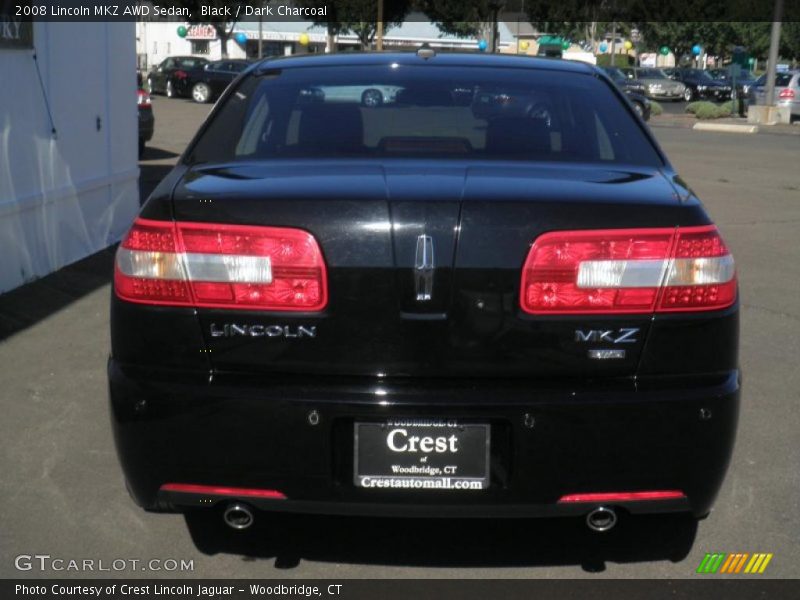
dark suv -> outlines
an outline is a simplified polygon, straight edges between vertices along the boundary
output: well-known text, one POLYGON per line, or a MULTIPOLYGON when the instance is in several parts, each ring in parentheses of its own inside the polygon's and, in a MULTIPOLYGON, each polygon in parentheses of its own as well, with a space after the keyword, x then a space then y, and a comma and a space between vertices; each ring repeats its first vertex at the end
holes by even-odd
POLYGON ((324 55, 268 60, 254 65, 229 87, 171 172, 151 195, 117 251, 111 307, 110 405, 118 452, 132 497, 147 509, 216 511, 237 530, 251 525, 257 509, 342 514, 446 516, 582 516, 594 531, 613 528, 619 512, 707 514, 721 485, 732 452, 739 408, 737 277, 732 255, 700 201, 681 179, 621 91, 593 66, 567 61, 498 55, 397 53, 324 55), (352 89, 397 88, 395 102, 366 106, 352 89))

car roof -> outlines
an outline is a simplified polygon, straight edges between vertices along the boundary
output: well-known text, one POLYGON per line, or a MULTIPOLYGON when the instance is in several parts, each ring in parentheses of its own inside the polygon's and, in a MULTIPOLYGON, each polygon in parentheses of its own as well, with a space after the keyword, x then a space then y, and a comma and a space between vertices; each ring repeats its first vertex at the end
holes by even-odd
POLYGON ((396 63, 402 65, 427 65, 462 67, 500 67, 523 68, 591 74, 595 72, 594 67, 586 63, 550 58, 540 58, 523 55, 482 54, 474 53, 441 53, 427 59, 418 56, 416 52, 398 52, 394 53, 374 52, 346 52, 348 53, 298 55, 269 58, 256 63, 255 70, 263 68, 276 69, 313 67, 388 65, 396 63))

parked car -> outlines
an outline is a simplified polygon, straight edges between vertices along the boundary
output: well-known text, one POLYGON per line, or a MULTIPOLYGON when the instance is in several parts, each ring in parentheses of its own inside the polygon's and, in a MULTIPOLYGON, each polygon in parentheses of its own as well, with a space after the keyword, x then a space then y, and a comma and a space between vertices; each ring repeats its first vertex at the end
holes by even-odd
POLYGON ((366 107, 375 107, 394 102, 400 87, 389 85, 366 84, 355 86, 319 86, 319 90, 321 91, 328 102, 342 102, 346 103, 359 102, 366 107))
MULTIPOLYGON (((755 83, 758 78, 751 70, 741 69, 735 80, 737 91, 737 95, 745 97, 748 95, 750 87, 755 83)), ((720 68, 710 69, 707 71, 715 80, 727 82, 730 85, 733 81, 730 70, 732 66, 725 68, 720 68)))
MULTIPOLYGON (((800 71, 776 72, 775 87, 775 101, 777 106, 782 106, 789 107, 792 118, 800 118, 800 71)), ((766 104, 766 75, 764 75, 751 87, 750 94, 750 99, 753 104, 761 105, 766 104)))
POLYGON ((646 88, 644 84, 632 79, 628 79, 620 69, 615 67, 602 67, 603 70, 616 85, 624 92, 625 92, 637 113, 647 122, 650 118, 652 109, 650 100, 646 96, 646 88))
POLYGON ((676 81, 683 83, 685 87, 683 96, 684 100, 688 102, 698 99, 717 101, 723 101, 731 99, 732 87, 730 83, 724 80, 720 80, 714 79, 706 70, 691 68, 678 68, 672 70, 670 77, 676 81))
POLYGON ((145 150, 146 143, 152 139, 154 132, 154 118, 150 96, 147 91, 142 88, 142 78, 141 74, 137 73, 137 96, 138 118, 138 155, 140 159, 143 155, 145 150))
POLYGON ((146 143, 152 139, 154 132, 154 125, 155 119, 153 113, 150 95, 144 89, 140 88, 137 91, 138 119, 138 156, 141 158, 144 154, 146 143))
POLYGON ((199 103, 205 103, 215 100, 239 74, 247 68, 251 63, 242 59, 227 59, 219 61, 211 62, 205 65, 201 71, 193 70, 186 84, 191 90, 191 98, 199 103))
POLYGON ((192 89, 190 82, 198 80, 201 76, 204 68, 208 63, 208 59, 188 56, 176 56, 165 59, 149 73, 147 77, 148 87, 151 94, 161 93, 171 98, 178 96, 187 97, 192 89))
POLYGON ((152 193, 117 251, 111 304, 110 409, 117 450, 132 498, 147 509, 214 512, 234 530, 251 526, 259 510, 344 514, 449 516, 581 516, 595 532, 613 528, 620 512, 707 514, 721 486, 732 452, 739 410, 738 295, 734 260, 709 215, 610 81, 584 63, 512 56, 428 52, 318 55, 273 59, 248 70, 222 98, 172 171, 152 193), (336 102, 302 90, 396 86, 409 101, 370 109, 357 94, 336 102), (462 99, 468 89, 510 98, 509 107, 535 96, 546 111, 476 114, 462 99))
POLYGON ((680 82, 671 80, 662 69, 647 67, 625 67, 620 69, 628 79, 637 81, 641 83, 645 86, 647 96, 651 98, 679 101, 684 99, 685 91, 685 86, 680 82))

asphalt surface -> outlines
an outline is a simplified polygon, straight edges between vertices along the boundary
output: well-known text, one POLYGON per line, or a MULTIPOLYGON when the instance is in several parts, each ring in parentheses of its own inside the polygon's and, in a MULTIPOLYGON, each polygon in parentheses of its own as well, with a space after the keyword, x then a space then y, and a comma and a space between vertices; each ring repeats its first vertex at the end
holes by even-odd
MULTIPOLYGON (((800 577, 800 369, 800 248, 796 238, 800 217, 799 136, 715 134, 660 127, 655 119, 653 131, 679 171, 704 200, 736 256, 742 295, 741 362, 744 374, 744 395, 738 439, 731 467, 713 513, 697 525, 684 518, 642 518, 625 522, 608 535, 589 534, 580 520, 525 521, 401 520, 291 516, 264 518, 246 535, 226 531, 217 520, 143 512, 128 499, 112 442, 107 409, 105 363, 109 348, 108 304, 112 254, 109 250, 0 298, 0 474, 0 577, 125 576, 388 578, 692 577, 705 552, 770 552, 775 554, 764 577, 800 577), (169 559, 194 561, 192 572, 143 571, 129 563, 120 572, 32 570, 21 572, 15 568, 15 556, 45 554, 55 558, 95 561, 169 559)), ((145 193, 163 176, 209 109, 186 101, 155 98, 156 134, 141 165, 145 193)))

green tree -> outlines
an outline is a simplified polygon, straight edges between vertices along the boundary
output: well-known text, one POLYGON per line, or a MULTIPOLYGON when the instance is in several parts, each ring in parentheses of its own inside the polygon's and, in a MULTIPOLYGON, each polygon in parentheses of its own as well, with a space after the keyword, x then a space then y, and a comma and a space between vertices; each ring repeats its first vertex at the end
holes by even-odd
POLYGON ((784 21, 782 25, 780 52, 782 56, 792 60, 796 65, 800 60, 800 22, 796 21, 784 21))
MULTIPOLYGON (((325 26, 327 30, 329 51, 335 52, 335 37, 340 34, 353 33, 358 37, 362 50, 370 47, 376 35, 378 15, 377 10, 377 2, 373 0, 302 0, 297 4, 305 6, 327 6, 327 21, 316 21, 314 25, 325 26)), ((411 7, 412 0, 383 0, 383 11, 384 31, 401 24, 411 7)))
MULTIPOLYGON (((417 5, 444 33, 468 37, 473 36, 486 40, 491 43, 499 12, 505 8, 506 3, 502 0, 420 0, 417 5)), ((490 45, 490 50, 495 51, 497 44, 495 40, 493 49, 490 45)))

